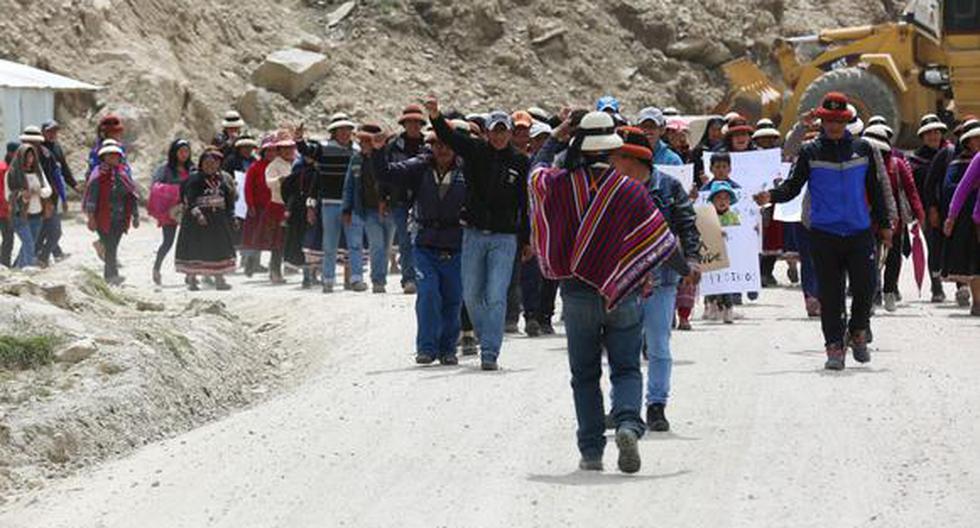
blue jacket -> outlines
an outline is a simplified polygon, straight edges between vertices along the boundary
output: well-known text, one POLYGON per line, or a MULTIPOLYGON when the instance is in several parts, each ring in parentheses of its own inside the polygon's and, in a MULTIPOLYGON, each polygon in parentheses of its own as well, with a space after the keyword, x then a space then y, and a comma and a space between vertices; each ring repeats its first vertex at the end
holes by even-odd
POLYGON ((804 183, 809 183, 809 211, 804 213, 805 218, 809 218, 809 227, 830 234, 844 237, 859 234, 870 229, 873 221, 879 226, 889 226, 889 221, 884 196, 878 181, 877 167, 871 145, 846 133, 841 140, 833 140, 823 135, 801 147, 798 158, 789 177, 770 193, 772 203, 783 203, 791 200, 799 194, 804 183))
MULTIPOLYGON (((679 241, 685 258, 689 262, 698 262, 701 242, 700 235, 696 225, 696 214, 688 193, 677 179, 654 169, 650 178, 647 183, 647 187, 656 205, 667 221, 671 230, 679 241)), ((659 286, 669 286, 677 284, 680 280, 681 276, 679 272, 670 266, 662 266, 654 273, 659 286)))
POLYGON ((683 162, 680 156, 671 149, 669 147, 663 140, 658 140, 657 146, 654 150, 654 157, 653 161, 654 165, 682 165, 683 162))
POLYGON ((413 197, 411 226, 414 234, 414 244, 419 247, 455 252, 461 250, 462 238, 462 229, 461 218, 467 197, 466 182, 463 172, 461 160, 457 159, 455 166, 445 177, 449 186, 442 195, 436 180, 435 170, 431 155, 426 153, 400 162, 388 162, 383 154, 376 153, 366 158, 380 183, 406 188, 413 197))

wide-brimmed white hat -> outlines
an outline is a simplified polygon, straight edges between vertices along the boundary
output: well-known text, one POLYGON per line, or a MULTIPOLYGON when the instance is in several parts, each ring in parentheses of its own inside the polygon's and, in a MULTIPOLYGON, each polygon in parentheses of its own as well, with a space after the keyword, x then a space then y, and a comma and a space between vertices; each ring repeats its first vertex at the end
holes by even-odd
POLYGON ((245 126, 245 122, 237 111, 231 110, 232 111, 227 111, 224 115, 222 123, 222 128, 242 128, 245 126))
POLYGON ((599 152, 616 150, 623 146, 623 139, 615 132, 615 124, 612 117, 607 112, 596 111, 586 114, 583 118, 576 134, 583 137, 581 148, 581 152, 599 152))
POLYGON ((351 120, 348 114, 344 113, 336 113, 331 116, 330 121, 327 127, 327 131, 331 132, 340 128, 356 128, 356 124, 351 120))
POLYGON ((868 119, 867 124, 870 127, 876 125, 888 125, 888 120, 883 116, 879 115, 875 115, 868 119))
POLYGON ((920 136, 928 132, 935 130, 939 130, 945 133, 948 130, 948 126, 935 114, 925 114, 920 120, 919 127, 917 131, 917 136, 920 136))
POLYGON ((962 126, 963 131, 960 136, 959 141, 962 145, 967 140, 974 137, 980 137, 980 120, 972 119, 964 123, 962 126))
POLYGON ((888 126, 877 124, 879 125, 872 125, 866 128, 863 133, 863 138, 874 147, 886 152, 891 152, 891 145, 888 126))
POLYGON ((781 138, 781 134, 771 119, 763 118, 756 122, 756 129, 751 138, 754 140, 762 138, 781 138))
POLYGON ((123 151, 118 145, 114 144, 103 144, 103 146, 99 149, 98 153, 98 157, 100 158, 108 154, 114 154, 123 155, 123 151))
POLYGON ((22 143, 39 143, 44 141, 44 137, 40 127, 32 125, 25 127, 22 133, 19 137, 19 141, 22 143))

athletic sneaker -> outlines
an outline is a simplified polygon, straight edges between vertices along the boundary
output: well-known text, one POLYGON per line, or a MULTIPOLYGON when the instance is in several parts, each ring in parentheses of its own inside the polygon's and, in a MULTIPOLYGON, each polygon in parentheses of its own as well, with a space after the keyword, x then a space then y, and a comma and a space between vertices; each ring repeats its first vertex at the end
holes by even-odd
POLYGON ((495 371, 499 370, 498 362, 491 360, 483 360, 481 363, 481 370, 486 371, 495 371))
POLYGON ((530 338, 537 337, 541 335, 541 328, 539 323, 536 320, 532 319, 525 322, 525 331, 526 335, 530 338))
POLYGON ((957 289, 956 295, 956 299, 958 306, 962 307, 966 307, 970 306, 970 291, 968 287, 964 286, 957 289))
POLYGON ((840 344, 837 343, 826 346, 827 360, 825 364, 825 369, 838 371, 845 369, 845 352, 843 348, 840 344))
POLYGON ((638 435, 634 431, 624 428, 617 430, 616 437, 616 443, 619 450, 618 465, 619 470, 624 473, 631 474, 638 472, 641 467, 641 461, 638 446, 638 435))
POLYGON ((670 430, 670 426, 669 422, 665 416, 665 404, 652 404, 647 406, 646 415, 646 420, 647 426, 650 431, 661 432, 666 432, 670 430))
POLYGON ((368 287, 367 284, 362 281, 358 281, 360 282, 356 282, 351 285, 351 290, 355 292, 363 292, 367 291, 368 287))
POLYGON ((579 465, 579 469, 585 471, 600 471, 600 472, 604 470, 603 463, 602 459, 590 459, 583 457, 580 461, 579 465))
POLYGON ((413 282, 407 282, 402 285, 403 293, 407 295, 413 295, 417 293, 417 285, 413 282))
POLYGON ((334 285, 331 283, 326 283, 322 284, 322 293, 327 294, 333 293, 334 289, 334 285))
POLYGON ((475 356, 478 352, 478 343, 476 337, 473 335, 463 335, 461 339, 461 352, 463 356, 475 356))
POLYGON ((454 366, 459 364, 459 359, 455 356, 443 356, 445 357, 440 357, 438 361, 441 365, 448 366, 454 366))
POLYGON ((373 284, 372 288, 372 292, 375 294, 381 294, 386 293, 386 286, 383 284, 373 284))
POLYGON ((798 284, 800 280, 799 271, 797 265, 793 264, 790 264, 787 271, 787 277, 792 284, 798 284))
POLYGON ((894 293, 884 293, 884 307, 887 312, 895 312, 897 309, 897 295, 894 293))
POLYGON ((931 303, 942 303, 946 301, 946 296, 941 281, 934 280, 932 284, 932 290, 931 303))
POLYGON ((868 344, 867 333, 864 331, 857 331, 849 337, 848 344, 852 351, 853 358, 860 363, 868 363, 871 359, 868 344))
POLYGON ((416 355, 415 360, 416 364, 423 365, 429 365, 435 361, 435 357, 420 353, 416 355))

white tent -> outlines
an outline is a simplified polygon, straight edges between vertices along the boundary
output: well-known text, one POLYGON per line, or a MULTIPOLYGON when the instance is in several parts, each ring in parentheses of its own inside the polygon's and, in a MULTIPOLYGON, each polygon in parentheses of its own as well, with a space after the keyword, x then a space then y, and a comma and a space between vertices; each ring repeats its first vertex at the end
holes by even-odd
POLYGON ((0 128, 6 141, 16 140, 25 126, 32 125, 39 125, 43 122, 54 118, 55 93, 63 92, 96 91, 100 87, 18 63, 0 60, 0 128))

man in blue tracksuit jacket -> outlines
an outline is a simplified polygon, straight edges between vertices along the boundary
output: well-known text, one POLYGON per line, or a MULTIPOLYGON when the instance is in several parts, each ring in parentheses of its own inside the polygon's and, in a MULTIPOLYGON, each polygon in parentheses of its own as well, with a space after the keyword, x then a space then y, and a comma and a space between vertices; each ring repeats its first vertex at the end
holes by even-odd
POLYGON ((815 115, 821 119, 823 130, 820 136, 802 147, 790 177, 773 190, 756 195, 756 200, 760 205, 789 202, 800 193, 804 184, 808 183, 809 205, 804 214, 804 223, 811 231, 812 254, 818 278, 822 325, 827 355, 826 369, 843 370, 847 345, 851 348, 856 361, 863 363, 870 361, 867 344, 874 283, 875 228, 884 244, 890 243, 891 227, 883 193, 879 183, 873 147, 862 139, 853 136, 845 130, 852 113, 847 109, 848 99, 844 94, 832 92, 825 96, 815 115), (845 325, 842 313, 845 293, 845 271, 853 296, 850 321, 845 325))

